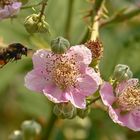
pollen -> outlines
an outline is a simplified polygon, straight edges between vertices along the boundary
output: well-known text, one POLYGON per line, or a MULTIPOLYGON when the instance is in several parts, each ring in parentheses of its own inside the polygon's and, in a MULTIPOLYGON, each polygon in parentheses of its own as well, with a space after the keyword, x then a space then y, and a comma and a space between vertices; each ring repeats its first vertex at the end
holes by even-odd
POLYGON ((79 76, 79 72, 74 62, 70 60, 71 61, 67 60, 69 61, 62 61, 58 63, 56 63, 52 73, 55 84, 62 89, 64 89, 74 86, 77 80, 78 74, 79 76))
POLYGON ((140 90, 139 85, 135 85, 137 86, 130 86, 125 89, 119 96, 117 100, 118 105, 120 106, 123 111, 132 111, 132 110, 140 107, 140 90))

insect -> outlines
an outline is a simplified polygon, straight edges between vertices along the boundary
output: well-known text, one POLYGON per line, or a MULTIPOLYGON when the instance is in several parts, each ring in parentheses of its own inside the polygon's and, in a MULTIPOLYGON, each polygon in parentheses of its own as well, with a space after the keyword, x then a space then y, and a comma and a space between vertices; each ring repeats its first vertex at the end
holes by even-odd
POLYGON ((7 46, 9 47, 4 48, 0 48, 0 66, 1 68, 9 62, 17 61, 17 60, 21 59, 22 55, 23 55, 27 56, 28 50, 32 50, 25 47, 25 46, 19 43, 14 43, 9 45, 7 46))

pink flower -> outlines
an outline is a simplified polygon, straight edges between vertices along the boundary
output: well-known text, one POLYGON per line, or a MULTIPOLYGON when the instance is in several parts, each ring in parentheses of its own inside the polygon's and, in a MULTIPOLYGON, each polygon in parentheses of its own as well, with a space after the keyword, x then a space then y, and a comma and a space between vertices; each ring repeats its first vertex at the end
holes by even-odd
POLYGON ((22 3, 20 2, 15 2, 14 0, 8 1, 10 0, 6 1, 5 0, 5 4, 4 2, 0 2, 0 20, 7 18, 13 17, 13 16, 17 15, 21 7, 22 3))
POLYGON ((88 66, 91 62, 92 59, 90 50, 83 45, 72 46, 65 54, 55 54, 50 51, 44 50, 42 49, 37 51, 33 56, 33 66, 34 66, 33 70, 26 75, 25 80, 25 86, 29 89, 38 92, 44 93, 46 97, 50 100, 55 103, 71 102, 75 107, 80 108, 85 108, 86 106, 86 97, 94 93, 98 88, 101 81, 99 74, 96 73, 93 68, 88 67, 88 66))
POLYGON ((134 78, 129 80, 121 82, 113 91, 113 88, 109 83, 105 82, 102 86, 100 92, 103 103, 108 107, 109 115, 115 123, 117 123, 121 125, 121 126, 125 126, 135 131, 140 131, 140 92, 139 83, 138 79, 134 79, 134 78))

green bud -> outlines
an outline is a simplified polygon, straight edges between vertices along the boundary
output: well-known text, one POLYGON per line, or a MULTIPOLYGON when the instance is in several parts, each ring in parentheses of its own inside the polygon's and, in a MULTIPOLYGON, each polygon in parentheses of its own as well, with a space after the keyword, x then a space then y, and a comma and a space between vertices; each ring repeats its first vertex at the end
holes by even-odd
POLYGON ((60 103, 62 104, 57 104, 55 105, 53 110, 54 114, 60 118, 65 119, 74 119, 72 118, 76 117, 77 113, 77 109, 70 103, 60 103))
POLYGON ((9 139, 10 140, 24 140, 23 137, 23 135, 21 131, 17 130, 16 130, 10 134, 9 139))
POLYGON ((115 69, 113 75, 113 79, 118 80, 116 81, 120 82, 124 80, 127 80, 133 77, 133 74, 129 67, 127 65, 119 64, 115 67, 115 69))
POLYGON ((33 15, 29 15, 28 18, 27 16, 24 22, 24 25, 27 31, 27 32, 32 33, 44 33, 49 32, 49 25, 45 20, 45 16, 42 16, 40 20, 40 14, 31 14, 33 15))
POLYGON ((77 115, 81 118, 83 119, 84 118, 88 116, 91 110, 91 109, 92 108, 88 107, 85 109, 77 109, 77 115))
POLYGON ((28 139, 31 140, 33 139, 34 140, 35 137, 40 134, 41 130, 41 125, 35 121, 31 120, 27 120, 23 122, 21 126, 22 131, 24 136, 24 138, 28 140, 28 139))
POLYGON ((57 37, 57 38, 51 41, 51 49, 54 53, 58 54, 62 54, 66 52, 70 47, 70 44, 68 40, 62 37, 57 37))

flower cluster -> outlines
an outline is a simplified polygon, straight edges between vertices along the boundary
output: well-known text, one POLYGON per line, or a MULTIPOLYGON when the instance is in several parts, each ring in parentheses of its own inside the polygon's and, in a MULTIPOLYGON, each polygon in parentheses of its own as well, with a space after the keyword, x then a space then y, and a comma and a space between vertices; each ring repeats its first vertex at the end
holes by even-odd
POLYGON ((19 11, 21 7, 22 3, 17 1, 18 0, 1 0, 0 3, 0 20, 7 18, 12 17, 18 14, 19 11))

